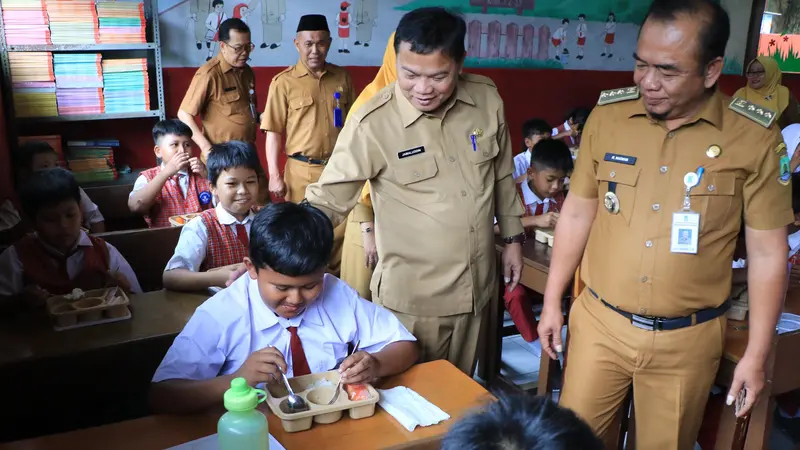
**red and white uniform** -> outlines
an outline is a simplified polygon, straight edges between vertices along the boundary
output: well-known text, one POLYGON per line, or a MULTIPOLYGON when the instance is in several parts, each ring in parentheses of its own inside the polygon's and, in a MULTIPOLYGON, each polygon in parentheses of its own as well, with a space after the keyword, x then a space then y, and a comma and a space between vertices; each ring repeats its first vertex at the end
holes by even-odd
MULTIPOLYGON (((210 184, 207 179, 196 174, 185 171, 181 172, 167 180, 150 211, 144 218, 150 228, 170 227, 169 217, 185 214, 198 213, 211 207, 211 202, 205 205, 201 204, 199 197, 200 193, 205 192, 210 193, 210 184)), ((143 171, 136 181, 131 195, 141 189, 148 183, 163 169, 159 166, 143 171)))
POLYGON ((605 26, 605 37, 604 42, 607 44, 613 44, 615 39, 615 36, 616 22, 607 22, 605 26))
POLYGON ((576 33, 577 35, 577 45, 580 46, 584 46, 586 42, 586 39, 587 27, 586 23, 579 23, 577 27, 576 33))
POLYGON ((567 33, 564 27, 559 27, 555 32, 552 37, 552 42, 554 47, 559 47, 562 41, 565 41, 567 38, 567 33))
POLYGON ((338 13, 337 17, 338 29, 338 36, 341 38, 350 38, 350 15, 348 11, 343 11, 338 13))

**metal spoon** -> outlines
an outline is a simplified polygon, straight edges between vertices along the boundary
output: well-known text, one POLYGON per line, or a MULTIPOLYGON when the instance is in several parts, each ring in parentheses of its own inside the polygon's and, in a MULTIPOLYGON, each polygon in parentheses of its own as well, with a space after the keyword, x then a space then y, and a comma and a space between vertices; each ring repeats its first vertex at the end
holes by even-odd
POLYGON ((308 405, 303 398, 295 394, 292 389, 284 371, 279 367, 278 367, 281 373, 283 381, 289 393, 287 401, 287 405, 289 409, 292 413, 297 413, 309 410, 310 409, 308 405))
MULTIPOLYGON (((342 383, 342 377, 340 374, 340 378, 336 386, 333 397, 332 398, 328 403, 328 405, 333 405, 331 404, 335 403, 338 398, 340 391, 340 390, 342 383)), ((348 356, 352 356, 356 351, 357 353, 360 343, 360 341, 361 340, 357 341, 352 351, 348 356)))

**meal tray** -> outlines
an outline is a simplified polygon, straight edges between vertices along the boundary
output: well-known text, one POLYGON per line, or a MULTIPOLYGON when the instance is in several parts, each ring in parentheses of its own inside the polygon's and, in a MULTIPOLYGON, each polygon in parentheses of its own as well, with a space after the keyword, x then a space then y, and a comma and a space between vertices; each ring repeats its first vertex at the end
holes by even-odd
POLYGON ((311 429, 312 423, 329 424, 338 421, 347 409, 351 419, 361 419, 374 415, 376 405, 379 400, 379 393, 371 385, 366 384, 370 396, 367 400, 350 401, 344 387, 340 385, 340 391, 337 401, 331 405, 326 405, 333 395, 340 376, 336 370, 297 377, 289 379, 289 384, 297 395, 303 398, 310 407, 308 411, 297 413, 287 413, 282 410, 280 405, 288 400, 288 392, 282 383, 271 383, 266 386, 267 398, 266 402, 273 414, 280 418, 284 431, 291 433, 311 429), (331 385, 319 386, 321 380, 327 380, 331 385))
POLYGON ((75 300, 67 298, 63 295, 53 296, 47 299, 46 309, 53 322, 54 328, 57 331, 125 320, 132 316, 129 308, 130 302, 129 298, 122 288, 115 287, 85 291, 83 297, 75 300), (109 301, 117 296, 122 300, 110 305, 109 301))
POLYGON ((201 213, 191 213, 187 214, 172 216, 169 219, 170 224, 174 227, 181 227, 187 223, 194 218, 199 216, 201 213))
POLYGON ((546 244, 550 247, 554 246, 553 245, 554 233, 554 229, 535 229, 535 241, 546 244))

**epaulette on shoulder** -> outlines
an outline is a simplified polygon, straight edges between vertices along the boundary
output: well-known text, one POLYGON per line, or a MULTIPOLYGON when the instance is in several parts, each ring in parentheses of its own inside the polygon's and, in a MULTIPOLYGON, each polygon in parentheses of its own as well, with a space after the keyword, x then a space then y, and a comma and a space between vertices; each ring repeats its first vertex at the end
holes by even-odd
POLYGON ((602 91, 597 103, 600 106, 625 101, 638 99, 640 95, 639 88, 637 87, 629 87, 625 88, 614 89, 602 91))
POLYGON ((379 91, 367 101, 357 110, 353 112, 353 118, 360 122, 370 114, 378 109, 387 103, 392 99, 394 90, 394 83, 393 83, 379 91))
POLYGON ((732 99, 729 109, 757 123, 765 128, 769 128, 774 122, 777 116, 776 112, 753 103, 741 98, 736 97, 732 99))
POLYGON ((214 58, 212 59, 201 66, 196 73, 197 74, 205 74, 212 70, 214 68, 218 66, 220 62, 218 58, 214 58))
POLYGON ((469 73, 462 73, 461 76, 465 81, 487 85, 495 88, 497 87, 493 80, 488 77, 481 75, 469 73))
POLYGON ((292 71, 293 67, 294 66, 290 66, 281 71, 272 78, 272 82, 276 80, 285 74, 286 74, 292 71))

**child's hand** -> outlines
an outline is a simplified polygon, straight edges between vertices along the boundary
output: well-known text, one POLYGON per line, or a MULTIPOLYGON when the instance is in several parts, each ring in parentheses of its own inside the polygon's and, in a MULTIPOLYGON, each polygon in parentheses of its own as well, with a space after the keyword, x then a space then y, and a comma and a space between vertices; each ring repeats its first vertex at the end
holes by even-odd
POLYGON ((189 165, 190 157, 188 153, 182 152, 176 152, 173 156, 169 162, 165 165, 164 172, 170 177, 176 175, 179 171, 183 169, 189 165))
POLYGON ((379 364, 378 360, 368 353, 363 351, 359 351, 344 360, 340 366, 339 370, 344 384, 348 384, 371 383, 377 380, 379 371, 379 364))
POLYGON ((207 177, 207 168, 198 157, 193 157, 188 160, 189 162, 190 171, 204 178, 207 177))
POLYGON ((242 274, 247 271, 243 263, 238 263, 207 270, 216 274, 215 275, 213 286, 223 287, 228 285, 229 280, 238 278, 239 277, 233 278, 233 274, 242 274))
POLYGON ((559 217, 559 213, 552 212, 548 212, 544 214, 537 217, 537 223, 535 226, 538 228, 554 228, 556 225, 559 217))
POLYGON ((259 383, 265 382, 265 383, 280 379, 280 370, 287 371, 287 365, 281 352, 274 347, 266 347, 251 354, 244 363, 234 374, 234 378, 239 377, 245 378, 248 384, 252 386, 259 383))
POLYGON ((131 283, 124 274, 118 271, 114 272, 111 271, 107 272, 107 277, 106 286, 117 286, 127 292, 131 292, 131 283))
POLYGON ((30 307, 34 308, 43 306, 46 302, 47 298, 52 295, 46 290, 37 285, 29 285, 24 288, 23 292, 25 299, 26 304, 30 307))

